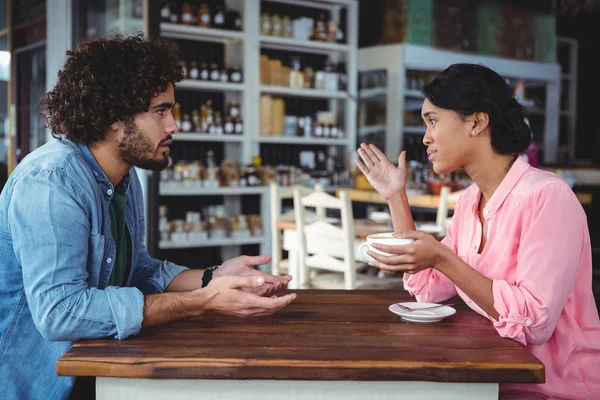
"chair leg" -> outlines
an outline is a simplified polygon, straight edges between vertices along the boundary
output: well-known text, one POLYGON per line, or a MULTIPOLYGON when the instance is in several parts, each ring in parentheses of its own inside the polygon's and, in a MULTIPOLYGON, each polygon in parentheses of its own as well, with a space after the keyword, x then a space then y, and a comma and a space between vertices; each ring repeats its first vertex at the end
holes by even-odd
POLYGON ((293 278, 288 285, 288 289, 300 289, 300 284, 299 280, 298 271, 297 252, 294 250, 289 250, 288 253, 289 273, 293 278))

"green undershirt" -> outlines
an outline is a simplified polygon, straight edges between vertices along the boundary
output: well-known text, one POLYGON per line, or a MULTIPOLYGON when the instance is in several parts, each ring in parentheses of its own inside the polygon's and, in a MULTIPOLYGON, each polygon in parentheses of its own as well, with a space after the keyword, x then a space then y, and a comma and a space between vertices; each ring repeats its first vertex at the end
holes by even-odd
POLYGON ((108 286, 119 286, 123 287, 127 285, 130 269, 130 258, 131 238, 126 226, 125 213, 127 202, 126 196, 120 185, 116 189, 109 205, 110 226, 116 249, 115 258, 113 262, 113 268, 109 279, 108 286))

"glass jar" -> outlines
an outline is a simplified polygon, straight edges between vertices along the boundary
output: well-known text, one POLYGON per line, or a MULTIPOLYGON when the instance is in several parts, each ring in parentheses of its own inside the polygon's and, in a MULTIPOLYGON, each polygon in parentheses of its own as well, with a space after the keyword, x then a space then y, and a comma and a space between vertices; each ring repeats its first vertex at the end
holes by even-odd
POLYGON ((280 16, 276 14, 272 14, 274 15, 271 18, 271 35, 274 36, 281 36, 282 32, 282 25, 280 16))
POLYGON ((189 114, 185 114, 183 117, 182 123, 181 126, 181 130, 184 132, 191 132, 193 127, 192 124, 192 122, 189 114))
POLYGON ((213 81, 219 81, 220 79, 220 72, 218 66, 218 64, 214 63, 212 65, 211 63, 210 74, 210 80, 213 81))
POLYGON ((178 128, 181 129, 181 108, 179 103, 175 103, 171 112, 172 112, 173 117, 176 122, 178 128))
POLYGON ((190 62, 189 71, 188 77, 191 79, 198 79, 199 77, 199 71, 198 67, 197 62, 193 61, 194 62, 190 62))
POLYGON ((187 25, 193 25, 195 20, 192 6, 190 2, 185 2, 182 7, 181 14, 181 23, 187 25))
POLYGON ((230 81, 236 83, 242 83, 243 79, 243 75, 241 69, 239 65, 235 65, 237 66, 234 66, 230 74, 230 81))
POLYGON ((232 101, 228 106, 228 113, 227 111, 228 116, 233 117, 231 118, 236 118, 240 115, 240 111, 239 104, 237 101, 232 101))
POLYGON ((198 8, 197 19, 199 27, 203 27, 207 28, 211 26, 211 22, 210 9, 208 4, 206 3, 202 3, 198 8))
POLYGON ((220 75, 220 81, 223 82, 228 82, 229 78, 229 77, 228 73, 226 69, 222 69, 220 75))
POLYGON ((261 17, 261 29, 260 31, 262 35, 271 35, 272 32, 271 19, 268 13, 263 13, 261 17))
POLYGON ((243 121, 241 117, 238 117, 235 121, 235 134, 240 135, 244 134, 243 133, 243 121))
POLYGON ((171 22, 170 19, 171 11, 169 2, 165 2, 162 8, 161 9, 161 21, 164 22, 171 22))
POLYGON ((225 27, 225 12, 222 6, 220 5, 216 5, 218 6, 215 6, 214 14, 212 24, 213 27, 219 29, 224 29, 225 27))
POLYGON ((200 80, 209 80, 210 72, 209 68, 207 63, 203 63, 201 64, 200 73, 200 80))
POLYGON ((182 69, 183 78, 185 79, 188 78, 188 74, 187 65, 185 61, 184 60, 180 60, 179 65, 182 69))
POLYGON ((226 116, 228 117, 225 117, 224 128, 224 134, 234 134, 234 123, 231 117, 230 116, 226 116))
POLYGON ((282 32, 281 36, 289 38, 293 38, 293 24, 289 16, 285 15, 282 19, 282 32))

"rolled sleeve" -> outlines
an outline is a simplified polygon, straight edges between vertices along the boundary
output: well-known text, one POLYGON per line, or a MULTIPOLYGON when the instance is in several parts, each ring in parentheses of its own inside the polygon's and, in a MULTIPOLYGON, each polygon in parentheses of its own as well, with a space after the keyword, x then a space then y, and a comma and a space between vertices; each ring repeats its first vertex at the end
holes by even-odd
MULTIPOLYGON (((453 282, 440 272, 432 268, 430 268, 412 275, 408 274, 404 274, 403 281, 405 289, 420 302, 440 302, 457 295, 456 287, 453 282)), ((455 252, 455 248, 453 238, 452 226, 450 226, 447 235, 441 242, 455 252)))
POLYGON ((531 201, 531 217, 524 229, 518 252, 515 284, 510 283, 505 280, 494 280, 492 287, 494 306, 499 315, 497 322, 490 317, 496 329, 501 336, 511 338, 523 344, 541 344, 546 342, 552 335, 576 278, 587 225, 585 214, 574 194, 566 185, 554 183, 545 188, 531 201))
POLYGON ((151 257, 144 247, 140 251, 135 269, 135 273, 131 283, 145 294, 154 294, 164 292, 174 278, 182 272, 189 268, 167 261, 162 261, 151 257))
POLYGON ((141 330, 143 320, 144 298, 142 293, 134 288, 127 288, 108 286, 105 290, 112 313, 115 317, 116 334, 115 339, 124 339, 130 336, 135 335, 141 330))
POLYGON ((135 288, 111 288, 104 290, 89 286, 87 266, 90 252, 90 231, 89 218, 80 188, 58 171, 39 170, 31 172, 20 178, 14 187, 8 209, 8 221, 16 256, 22 268, 25 293, 33 320, 40 333, 47 339, 53 341, 66 341, 113 336, 122 339, 140 331, 144 304, 142 292, 135 288))

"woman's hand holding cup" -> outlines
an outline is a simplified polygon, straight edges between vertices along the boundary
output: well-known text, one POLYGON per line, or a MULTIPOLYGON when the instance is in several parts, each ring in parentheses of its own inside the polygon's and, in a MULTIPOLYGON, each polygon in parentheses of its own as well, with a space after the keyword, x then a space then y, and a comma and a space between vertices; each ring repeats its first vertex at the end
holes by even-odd
POLYGON ((369 262, 370 265, 382 270, 408 273, 413 274, 428 268, 435 268, 443 258, 448 248, 437 240, 432 236, 422 231, 407 231, 398 233, 390 233, 369 235, 366 242, 359 247, 359 253, 362 258, 369 262))

